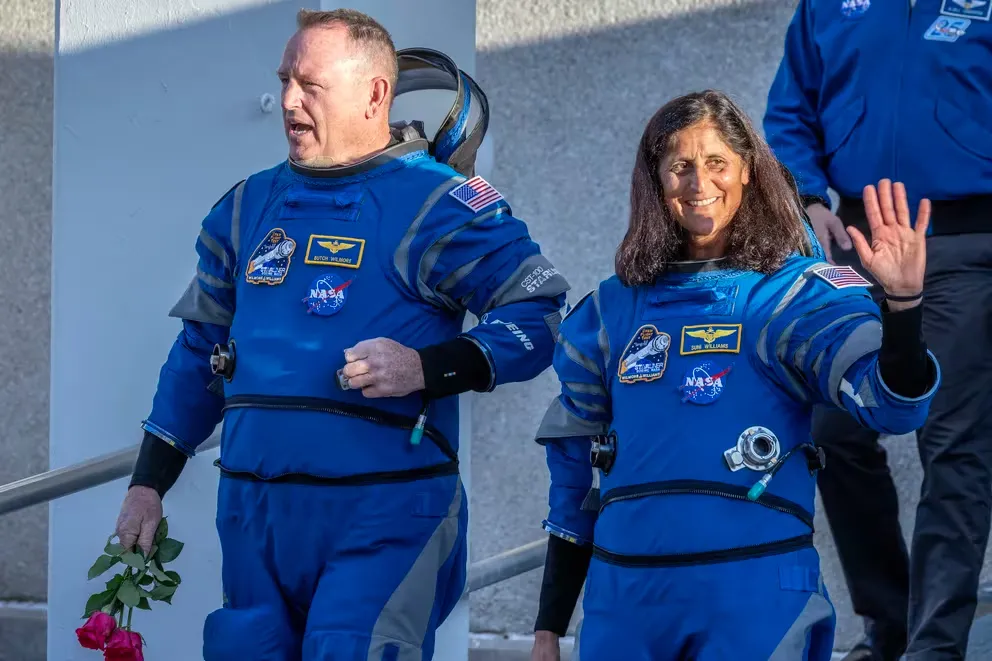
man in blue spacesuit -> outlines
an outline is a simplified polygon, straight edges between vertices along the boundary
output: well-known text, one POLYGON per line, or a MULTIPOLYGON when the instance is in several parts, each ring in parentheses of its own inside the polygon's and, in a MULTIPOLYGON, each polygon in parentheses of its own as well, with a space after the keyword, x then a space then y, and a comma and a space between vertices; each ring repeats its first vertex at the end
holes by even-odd
POLYGON ((223 554, 224 606, 207 617, 204 634, 205 661, 419 660, 432 658, 435 631, 462 595, 465 580, 467 505, 458 470, 458 394, 532 378, 549 366, 568 284, 544 256, 494 187, 472 173, 475 156, 488 113, 483 92, 443 54, 424 49, 396 52, 386 29, 362 13, 340 10, 302 13, 279 70, 289 159, 239 183, 219 200, 203 221, 196 248, 199 259, 195 277, 171 313, 184 324, 162 369, 151 412, 143 424, 146 434, 117 526, 122 545, 148 548, 162 512, 161 500, 199 444, 223 421, 217 523, 223 554), (389 125, 392 97, 440 79, 457 99, 434 141, 428 141, 417 124, 389 125), (501 320, 462 331, 466 311, 501 320))
POLYGON ((922 339, 920 315, 928 204, 921 205, 916 229, 911 228, 904 187, 884 181, 865 192, 871 236, 851 233, 860 257, 885 293, 881 311, 854 270, 830 266, 801 216, 799 195, 742 111, 721 93, 711 91, 679 97, 661 108, 645 129, 634 168, 629 229, 617 252, 617 273, 579 301, 562 321, 553 364, 562 386, 537 432, 551 471, 550 511, 543 527, 550 535, 533 659, 553 660, 587 574, 579 658, 666 661, 825 661, 831 657, 835 615, 821 576, 812 533, 816 473, 823 468, 823 455, 809 442, 812 405, 822 403, 844 409, 864 425, 888 433, 904 433, 922 424, 940 379, 938 365, 922 339))

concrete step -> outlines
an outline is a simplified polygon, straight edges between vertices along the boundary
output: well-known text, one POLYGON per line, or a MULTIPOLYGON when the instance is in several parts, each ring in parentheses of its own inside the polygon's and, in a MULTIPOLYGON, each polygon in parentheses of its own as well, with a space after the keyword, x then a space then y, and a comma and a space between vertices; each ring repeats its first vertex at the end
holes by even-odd
POLYGON ((47 627, 43 605, 31 605, 0 602, 0 661, 46 661, 47 649, 46 637, 47 627))
MULTIPOLYGON (((46 621, 35 613, 0 608, 0 661, 46 661, 46 621)), ((468 661, 530 661, 530 652, 533 641, 532 635, 471 634, 468 661)), ((976 618, 970 637, 967 658, 977 660, 992 659, 992 616, 976 618)), ((569 637, 562 640, 562 661, 570 661, 574 641, 569 637)), ((836 652, 832 658, 836 661, 843 657, 843 652, 836 652)))

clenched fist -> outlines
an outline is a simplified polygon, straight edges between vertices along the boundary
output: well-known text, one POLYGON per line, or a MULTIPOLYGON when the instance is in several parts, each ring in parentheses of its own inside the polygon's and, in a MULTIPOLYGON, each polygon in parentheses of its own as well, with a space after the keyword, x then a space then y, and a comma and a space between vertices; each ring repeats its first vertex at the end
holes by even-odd
POLYGON ((131 549, 136 543, 146 554, 150 553, 154 541, 154 537, 163 514, 162 502, 157 492, 152 488, 141 486, 134 486, 129 488, 121 508, 116 527, 116 533, 122 546, 126 549, 131 549))
POLYGON ((425 388, 423 369, 418 352, 388 338, 376 338, 360 342, 345 352, 346 366, 339 372, 344 378, 341 383, 351 389, 361 389, 365 398, 393 397, 401 397, 425 388))

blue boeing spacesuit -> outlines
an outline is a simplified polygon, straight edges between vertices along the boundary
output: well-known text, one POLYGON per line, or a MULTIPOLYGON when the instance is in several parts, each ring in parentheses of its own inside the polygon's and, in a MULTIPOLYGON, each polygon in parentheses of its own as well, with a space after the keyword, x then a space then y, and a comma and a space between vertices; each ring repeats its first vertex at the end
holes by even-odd
POLYGON ((344 364, 344 351, 362 340, 385 336, 411 348, 434 346, 461 336, 474 344, 490 366, 489 391, 501 383, 528 380, 550 366, 567 285, 496 190, 471 172, 481 135, 467 130, 470 104, 485 96, 440 53, 401 51, 400 92, 412 89, 404 62, 415 59, 422 74, 452 73, 457 102, 433 142, 415 124, 395 125, 392 144, 376 156, 352 166, 314 170, 289 161, 249 177, 226 194, 205 217, 196 247, 199 258, 196 276, 172 312, 184 325, 165 363, 145 429, 191 456, 223 419, 217 525, 223 552, 224 607, 210 614, 205 625, 205 660, 416 660, 432 658, 435 630, 461 597, 465 583, 467 504, 458 473, 458 397, 427 398, 421 393, 375 400, 339 386, 336 373, 344 364), (462 332, 466 311, 497 320, 462 332))
POLYGON ((812 542, 815 473, 823 464, 822 454, 809 443, 812 404, 823 401, 847 410, 863 424, 887 433, 903 433, 921 426, 940 377, 935 359, 930 355, 932 382, 925 396, 910 400, 894 394, 881 379, 877 361, 881 338, 881 314, 859 277, 812 257, 793 255, 772 275, 728 269, 718 260, 676 263, 652 286, 627 288, 614 275, 584 297, 562 320, 553 364, 561 383, 561 395, 553 401, 536 436, 545 445, 552 483, 546 531, 572 543, 593 546, 585 593, 579 650, 580 658, 667 661, 830 659, 835 618, 812 542))

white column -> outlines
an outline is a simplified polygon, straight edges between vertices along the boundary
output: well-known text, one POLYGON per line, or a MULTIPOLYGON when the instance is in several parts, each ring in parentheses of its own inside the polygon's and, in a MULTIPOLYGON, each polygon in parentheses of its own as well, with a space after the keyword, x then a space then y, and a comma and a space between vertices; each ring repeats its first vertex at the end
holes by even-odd
MULTIPOLYGON (((262 112, 261 95, 280 93, 274 72, 300 6, 318 7, 318 0, 268 3, 252 0, 57 0, 54 121, 50 467, 60 468, 140 441, 139 421, 148 413, 159 369, 180 326, 165 314, 184 288, 195 265, 193 244, 205 212, 235 181, 286 158, 279 111, 262 112)), ((214 525, 217 478, 214 449, 193 460, 165 501, 172 535, 188 544, 175 565, 184 581, 171 606, 155 603, 152 612, 136 611, 133 625, 147 640, 147 661, 201 658, 202 622, 221 602, 219 545, 214 525)), ((56 501, 50 507, 48 658, 63 661, 96 661, 101 653, 79 648, 74 636, 87 596, 102 589, 104 580, 86 581, 86 572, 111 533, 127 483, 125 479, 56 501)), ((475 3, 465 0, 420 0, 416 3, 360 2, 349 4, 379 17, 395 35, 399 47, 421 44, 450 53, 467 72, 474 68, 475 3)), ((443 661, 467 659, 467 606, 461 606, 445 629, 436 658, 443 661)), ((468 468, 468 437, 461 448, 468 468)))

